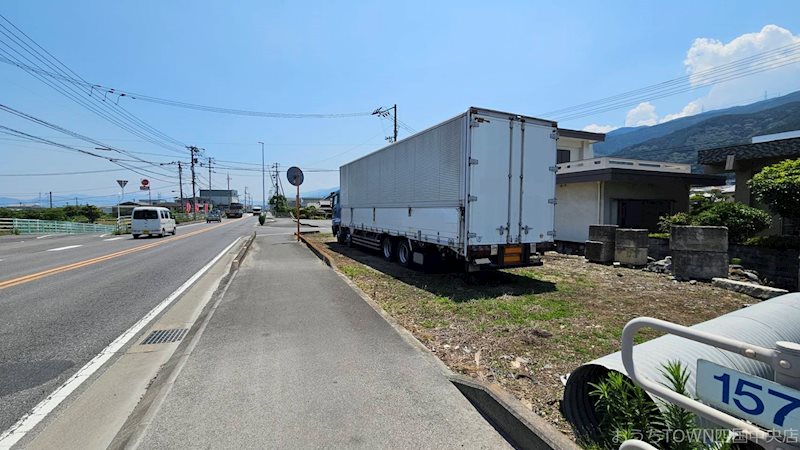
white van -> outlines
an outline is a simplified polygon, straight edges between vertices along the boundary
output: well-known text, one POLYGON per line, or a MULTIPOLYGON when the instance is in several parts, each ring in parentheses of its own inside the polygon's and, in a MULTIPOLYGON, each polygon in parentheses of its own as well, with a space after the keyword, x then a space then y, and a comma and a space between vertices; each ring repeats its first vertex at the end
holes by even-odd
POLYGON ((159 207, 137 207, 133 209, 131 224, 131 232, 134 239, 138 238, 142 235, 157 235, 161 237, 165 236, 167 233, 176 234, 176 223, 170 212, 167 208, 159 207))

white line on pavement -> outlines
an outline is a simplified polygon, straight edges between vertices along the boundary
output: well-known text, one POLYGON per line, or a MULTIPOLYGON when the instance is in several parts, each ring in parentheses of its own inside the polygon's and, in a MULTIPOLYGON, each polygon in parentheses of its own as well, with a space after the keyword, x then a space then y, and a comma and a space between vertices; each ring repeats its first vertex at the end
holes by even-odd
POLYGON ((110 359, 117 352, 122 348, 178 297, 189 288, 235 245, 242 237, 237 238, 183 284, 130 328, 117 338, 69 379, 45 399, 37 405, 27 414, 21 418, 11 427, 0 435, 0 450, 6 450, 11 448, 61 403, 67 397, 110 359))
POLYGON ((122 239, 126 239, 128 237, 126 236, 119 236, 121 237, 116 237, 112 238, 104 239, 104 241, 114 241, 122 239))
POLYGON ((48 238, 46 237, 50 237, 53 235, 45 235, 41 236, 35 238, 38 240, 39 239, 48 238))
POLYGON ((81 247, 84 245, 70 245, 72 246, 68 246, 56 248, 46 250, 50 252, 59 251, 75 248, 81 247))
POLYGON ((109 235, 110 234, 103 234, 98 236, 99 238, 103 238, 109 235))

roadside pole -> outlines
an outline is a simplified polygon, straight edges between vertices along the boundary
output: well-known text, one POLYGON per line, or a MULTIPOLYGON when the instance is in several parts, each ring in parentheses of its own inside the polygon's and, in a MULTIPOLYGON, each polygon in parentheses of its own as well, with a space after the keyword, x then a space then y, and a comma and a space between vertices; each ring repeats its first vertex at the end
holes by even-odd
POLYGON ((296 211, 295 218, 297 223, 296 230, 296 235, 297 241, 300 241, 300 205, 299 186, 303 183, 304 177, 303 173, 301 169, 295 166, 292 166, 287 171, 287 178, 290 183, 296 187, 296 211))
POLYGON ((121 202, 124 201, 124 190, 126 183, 127 185, 128 180, 117 180, 117 182, 121 188, 122 189, 122 193, 119 201, 117 207, 118 216, 117 217, 117 231, 120 232, 121 230, 121 202))

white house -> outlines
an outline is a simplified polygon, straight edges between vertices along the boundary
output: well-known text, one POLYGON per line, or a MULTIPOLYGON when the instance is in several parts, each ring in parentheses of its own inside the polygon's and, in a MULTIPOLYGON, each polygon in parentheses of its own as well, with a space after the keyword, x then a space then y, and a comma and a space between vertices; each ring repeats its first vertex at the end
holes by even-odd
POLYGON ((588 238, 589 224, 614 224, 627 228, 646 228, 656 232, 659 217, 689 209, 689 186, 724 185, 724 177, 692 174, 690 164, 646 161, 609 157, 594 158, 593 143, 605 140, 604 134, 564 129, 559 129, 556 186, 556 213, 555 218, 556 240, 562 247, 574 244, 583 244, 588 238))

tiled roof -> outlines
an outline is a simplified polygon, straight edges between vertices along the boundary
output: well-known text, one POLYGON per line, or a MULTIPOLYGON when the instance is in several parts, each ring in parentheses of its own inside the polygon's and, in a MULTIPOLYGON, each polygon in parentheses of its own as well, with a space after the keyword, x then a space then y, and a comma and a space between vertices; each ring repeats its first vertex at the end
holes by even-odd
POLYGON ((748 144, 744 144, 698 151, 698 164, 704 164, 711 165, 724 163, 728 155, 734 155, 734 160, 748 160, 768 158, 788 156, 789 157, 793 156, 800 157, 800 138, 791 138, 760 143, 748 144))

